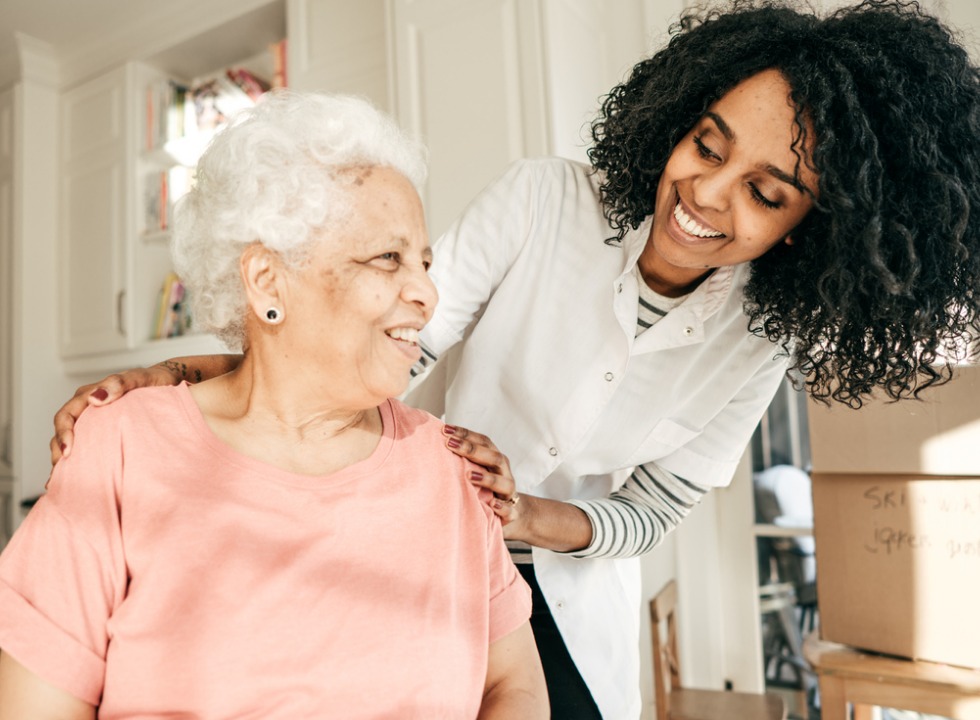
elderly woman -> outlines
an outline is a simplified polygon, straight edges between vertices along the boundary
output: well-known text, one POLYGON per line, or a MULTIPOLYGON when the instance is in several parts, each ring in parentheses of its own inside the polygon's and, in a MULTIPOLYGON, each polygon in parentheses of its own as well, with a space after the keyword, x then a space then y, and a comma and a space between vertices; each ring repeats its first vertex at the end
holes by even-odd
POLYGON ((77 451, 56 466, 47 495, 39 502, 0 559, 0 717, 57 717, 358 718, 546 718, 548 698, 528 621, 531 597, 504 547, 499 520, 466 477, 466 462, 447 449, 442 422, 391 399, 405 390, 411 367, 419 358, 418 334, 432 314, 438 296, 427 273, 432 257, 417 190, 424 174, 422 152, 387 118, 357 98, 286 94, 271 97, 217 138, 200 163, 197 186, 179 208, 174 240, 176 266, 196 299, 196 318, 246 355, 236 371, 204 383, 140 391, 79 421, 77 451))

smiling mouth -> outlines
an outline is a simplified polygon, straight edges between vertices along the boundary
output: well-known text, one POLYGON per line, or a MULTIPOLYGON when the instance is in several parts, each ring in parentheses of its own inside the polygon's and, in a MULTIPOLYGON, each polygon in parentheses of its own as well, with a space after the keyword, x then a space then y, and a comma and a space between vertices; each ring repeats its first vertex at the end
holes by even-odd
POLYGON ((722 233, 700 224, 685 212, 679 198, 673 210, 673 215, 678 224, 683 231, 688 234, 695 237, 707 239, 724 237, 724 233, 722 233))
POLYGON ((419 332, 416 328, 402 327, 386 330, 385 333, 393 339, 416 346, 418 345, 419 337, 419 332))

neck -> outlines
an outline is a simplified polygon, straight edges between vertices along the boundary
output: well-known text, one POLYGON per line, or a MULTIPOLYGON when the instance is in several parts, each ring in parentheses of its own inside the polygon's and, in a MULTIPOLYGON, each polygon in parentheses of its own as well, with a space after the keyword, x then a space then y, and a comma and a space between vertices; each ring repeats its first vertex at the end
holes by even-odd
POLYGON ((293 442, 322 442, 359 430, 379 430, 376 406, 368 407, 351 406, 335 388, 331 388, 322 371, 298 370, 293 363, 284 363, 279 355, 262 357, 261 350, 254 349, 247 353, 237 369, 219 379, 222 387, 216 388, 224 398, 221 415, 228 421, 240 421, 250 429, 289 439, 293 442))
POLYGON ((645 284, 660 295, 670 298, 677 298, 691 293, 712 273, 714 269, 697 270, 685 272, 681 269, 671 268, 670 272, 661 272, 654 263, 644 262, 644 256, 640 256, 638 263, 639 270, 645 284))

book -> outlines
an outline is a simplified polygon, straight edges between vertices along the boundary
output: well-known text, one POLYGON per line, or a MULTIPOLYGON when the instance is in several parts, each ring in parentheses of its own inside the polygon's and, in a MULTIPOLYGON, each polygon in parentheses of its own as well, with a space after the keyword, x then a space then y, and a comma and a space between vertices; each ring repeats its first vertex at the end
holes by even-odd
POLYGON ((182 326, 183 304, 185 292, 183 283, 175 276, 170 285, 170 293, 168 304, 167 311, 162 330, 162 337, 168 338, 182 334, 182 326))
POLYGON ((186 134, 187 129, 185 105, 188 88, 172 80, 164 79, 149 84, 146 89, 145 128, 145 149, 152 150, 164 147, 167 142, 181 138, 186 134))
POLYGON ((150 171, 144 178, 144 207, 143 230, 144 234, 150 234, 166 230, 169 226, 169 208, 168 175, 167 171, 150 171))
POLYGON ((153 337, 159 339, 172 337, 184 334, 190 325, 189 316, 185 309, 186 294, 184 285, 175 273, 170 272, 166 277, 158 297, 157 313, 154 322, 153 337))
POLYGON ((287 38, 283 39, 268 46, 272 58, 273 68, 273 77, 271 83, 271 88, 283 88, 288 87, 287 76, 287 38))
POLYGON ((262 95, 270 90, 270 83, 255 75, 245 68, 230 68, 226 70, 226 77, 237 85, 245 94, 249 96, 253 103, 258 101, 262 95))

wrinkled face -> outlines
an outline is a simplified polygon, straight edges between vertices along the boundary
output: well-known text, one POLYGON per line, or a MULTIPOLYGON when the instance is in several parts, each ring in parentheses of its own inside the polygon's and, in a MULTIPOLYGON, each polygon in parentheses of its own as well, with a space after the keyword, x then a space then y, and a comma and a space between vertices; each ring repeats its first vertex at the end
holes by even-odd
POLYGON ((350 209, 345 218, 325 228, 309 263, 290 273, 288 322, 300 334, 289 351, 299 353, 313 361, 334 395, 352 406, 371 407, 406 390, 411 366, 419 359, 418 333, 431 317, 437 301, 437 290, 427 274, 432 258, 421 203, 411 183, 397 171, 382 167, 356 167, 345 171, 341 181, 349 184, 350 209))
MULTIPOLYGON (((786 238, 812 207, 817 188, 817 176, 793 153, 794 111, 789 101, 790 87, 778 70, 767 70, 744 80, 717 101, 673 150, 659 183, 651 233, 640 260, 640 269, 650 285, 664 294, 679 294, 713 269, 754 260, 786 238)), ((805 147, 807 158, 812 150, 812 140, 805 147)))

